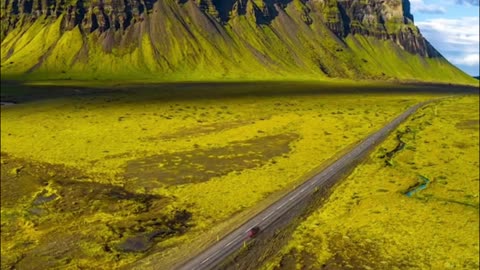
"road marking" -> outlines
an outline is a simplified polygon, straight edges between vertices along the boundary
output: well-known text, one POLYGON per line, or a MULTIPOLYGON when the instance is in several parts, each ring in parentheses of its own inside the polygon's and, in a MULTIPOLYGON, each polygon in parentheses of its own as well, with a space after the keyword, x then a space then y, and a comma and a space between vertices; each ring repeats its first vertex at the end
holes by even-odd
POLYGON ((261 219, 264 220, 271 216, 273 213, 274 212, 270 213, 266 216, 261 219))
POLYGON ((289 201, 291 201, 296 198, 299 194, 300 193, 297 193, 294 195, 290 198, 289 197, 289 201))
POLYGON ((211 257, 209 257, 207 258, 200 263, 201 264, 203 264, 208 261, 211 257))
POLYGON ((290 201, 294 200, 296 196, 291 196, 293 197, 289 198, 289 202, 290 201))
POLYGON ((287 202, 285 202, 283 203, 276 208, 277 209, 279 209, 283 207, 287 202))
POLYGON ((231 245, 231 244, 237 240, 237 238, 235 238, 235 239, 226 244, 225 247, 227 247, 231 245))

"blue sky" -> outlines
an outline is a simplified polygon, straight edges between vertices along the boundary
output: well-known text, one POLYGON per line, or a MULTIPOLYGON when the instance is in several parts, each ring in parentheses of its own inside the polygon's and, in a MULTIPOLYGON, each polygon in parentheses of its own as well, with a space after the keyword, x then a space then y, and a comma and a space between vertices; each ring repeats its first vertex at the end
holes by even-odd
POLYGON ((415 18, 415 23, 420 29, 422 33, 438 51, 451 62, 469 74, 479 76, 479 0, 410 0, 411 4, 412 12, 415 18))

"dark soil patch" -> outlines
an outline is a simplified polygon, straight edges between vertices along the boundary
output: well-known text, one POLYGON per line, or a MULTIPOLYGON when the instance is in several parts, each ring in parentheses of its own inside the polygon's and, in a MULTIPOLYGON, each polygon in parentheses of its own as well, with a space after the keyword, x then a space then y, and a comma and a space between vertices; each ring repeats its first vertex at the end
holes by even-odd
POLYGON ((75 268, 79 261, 88 261, 93 269, 101 267, 112 269, 124 260, 128 262, 137 259, 157 243, 173 236, 185 233, 190 227, 191 213, 185 210, 166 208, 171 199, 156 195, 133 192, 119 186, 95 182, 95 177, 85 176, 81 171, 60 165, 35 162, 12 157, 2 152, 2 231, 1 235, 2 247, 2 269, 38 269, 39 266, 50 269, 65 268, 75 268), (3 251, 3 243, 7 249, 3 251))
POLYGON ((268 163, 269 160, 273 158, 289 152, 290 150, 290 143, 297 139, 298 135, 289 133, 277 135, 261 137, 249 140, 234 142, 225 147, 208 149, 200 149, 191 151, 179 152, 168 154, 156 155, 131 161, 127 163, 125 174, 125 178, 129 179, 128 185, 139 187, 152 188, 156 186, 159 182, 171 185, 202 182, 216 176, 222 176, 234 171, 238 171, 258 167, 268 163))

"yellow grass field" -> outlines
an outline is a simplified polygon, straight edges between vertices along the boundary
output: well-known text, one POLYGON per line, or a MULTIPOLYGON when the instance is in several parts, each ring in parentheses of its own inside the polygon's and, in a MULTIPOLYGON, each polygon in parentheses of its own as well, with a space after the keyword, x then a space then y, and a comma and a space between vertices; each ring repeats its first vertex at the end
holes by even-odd
POLYGON ((374 151, 365 162, 355 169, 351 175, 336 187, 324 205, 299 225, 288 243, 277 257, 265 265, 266 269, 478 269, 479 263, 479 96, 452 97, 429 105, 420 110, 374 151), (400 150, 393 154, 387 154, 396 148, 400 150), (402 142, 404 147, 397 148, 402 142))
MULTIPOLYGON (((120 90, 114 93, 101 93, 35 101, 2 108, 1 127, 2 204, 1 217, 2 226, 1 241, 2 269, 14 267, 31 270, 33 266, 108 269, 123 266, 146 257, 152 257, 159 265, 168 265, 184 255, 186 246, 192 252, 221 236, 273 200, 303 181, 329 159, 379 128, 413 104, 429 99, 429 95, 389 94, 350 94, 324 95, 320 94, 258 95, 182 98, 155 91, 133 93, 120 90)), ((422 200, 404 198, 408 204, 424 204, 422 200)), ((409 185, 416 178, 404 176, 408 183, 397 180, 398 184, 409 185)), ((451 174, 445 173, 448 182, 454 184, 451 174)), ((391 197, 388 192, 379 195, 391 197)), ((458 208, 464 205, 451 204, 458 208)))

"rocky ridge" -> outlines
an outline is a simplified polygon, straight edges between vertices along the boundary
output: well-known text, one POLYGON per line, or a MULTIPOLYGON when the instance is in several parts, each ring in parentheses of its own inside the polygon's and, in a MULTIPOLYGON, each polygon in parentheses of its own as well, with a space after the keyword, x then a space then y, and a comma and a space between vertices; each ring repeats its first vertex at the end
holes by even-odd
MULTIPOLYGON (((400 50, 425 58, 443 58, 420 33, 413 20, 409 0, 2 0, 1 12, 2 66, 7 73, 29 73, 46 67, 44 62, 58 45, 58 40, 68 32, 78 32, 80 37, 71 42, 82 43, 74 55, 68 56, 67 67, 60 67, 64 74, 79 62, 91 63, 94 43, 101 45, 102 50, 95 54, 109 54, 113 52, 122 55, 133 52, 135 48, 143 48, 149 43, 151 54, 147 57, 155 59, 150 65, 150 71, 178 72, 182 59, 193 65, 200 61, 213 61, 210 57, 226 58, 230 55, 244 54, 248 49, 248 62, 253 61, 270 69, 275 66, 283 70, 292 63, 302 71, 316 69, 318 73, 331 77, 356 77, 369 72, 353 67, 333 67, 331 63, 345 60, 335 54, 349 49, 347 38, 358 36, 367 37, 396 44, 400 50), (47 26, 55 24, 56 34, 50 29, 53 42, 45 45, 39 58, 35 63, 22 63, 23 68, 19 68, 11 58, 19 54, 17 46, 21 37, 39 23, 47 26), (206 56, 199 55, 204 51, 215 51, 206 56), (291 55, 290 59, 281 59, 285 53, 291 55), (272 44, 282 49, 269 49, 272 44), (142 40, 146 35, 149 41, 142 40)), ((49 72, 60 72, 59 68, 48 67, 49 72)), ((228 69, 223 62, 219 68, 228 69)), ((378 75, 366 74, 370 78, 378 75)))

